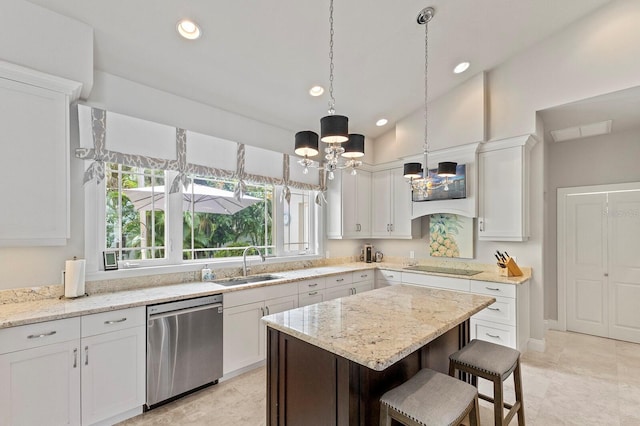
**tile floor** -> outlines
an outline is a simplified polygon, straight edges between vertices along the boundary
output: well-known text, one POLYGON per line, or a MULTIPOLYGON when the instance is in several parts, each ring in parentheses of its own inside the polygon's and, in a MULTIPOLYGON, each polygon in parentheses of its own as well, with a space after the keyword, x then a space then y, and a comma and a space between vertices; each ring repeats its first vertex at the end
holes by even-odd
MULTIPOLYGON (((523 389, 527 424, 539 426, 571 425, 618 426, 640 426, 640 345, 567 332, 549 331, 546 335, 546 351, 542 353, 529 351, 522 356, 523 389)), ((148 425, 256 426, 265 425, 265 368, 259 368, 136 417, 121 424, 129 426, 148 425)), ((493 412, 490 404, 481 400, 481 424, 493 425, 493 412)), ((506 400, 513 399, 513 386, 511 376, 505 384, 506 400)), ((490 394, 490 383, 480 380, 480 390, 490 394)), ((515 418, 511 424, 518 424, 515 418)))

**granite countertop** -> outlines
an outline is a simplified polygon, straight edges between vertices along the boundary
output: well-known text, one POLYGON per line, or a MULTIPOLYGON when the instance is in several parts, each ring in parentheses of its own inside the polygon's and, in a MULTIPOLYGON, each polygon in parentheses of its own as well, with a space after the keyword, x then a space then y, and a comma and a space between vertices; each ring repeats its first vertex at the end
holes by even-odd
POLYGON ((494 298, 480 295, 406 285, 398 285, 362 293, 344 298, 336 299, 267 316, 262 319, 268 326, 374 370, 381 371, 443 334, 494 302, 494 298))
POLYGON ((480 271, 479 273, 472 275, 464 275, 453 273, 447 273, 429 272, 407 269, 406 265, 382 262, 384 263, 375 263, 379 269, 390 270, 401 272, 406 272, 431 275, 466 279, 501 283, 518 285, 527 282, 532 277, 532 271, 530 267, 520 267, 523 274, 522 276, 513 276, 509 277, 499 275, 497 267, 489 270, 484 270, 473 264, 468 264, 468 267, 462 268, 464 269, 480 271))
MULTIPOLYGON (((339 265, 308 268, 272 273, 282 278, 273 280, 227 287, 219 284, 208 282, 195 282, 120 291, 108 293, 98 293, 75 299, 48 298, 40 300, 0 304, 0 329, 10 327, 126 308, 149 305, 183 299, 244 290, 273 285, 284 284, 320 276, 328 276, 361 270, 383 269, 406 272, 425 273, 405 270, 406 265, 385 262, 375 263, 354 262, 339 265)), ((425 274, 515 284, 525 283, 531 276, 531 268, 521 268, 525 274, 521 277, 500 277, 496 271, 484 271, 474 276, 464 276, 453 274, 426 273, 425 274)))
POLYGON ((108 311, 167 302, 184 299, 224 293, 280 284, 284 284, 320 276, 330 276, 360 270, 375 268, 375 264, 357 263, 343 265, 311 268, 273 273, 283 278, 229 287, 211 282, 200 282, 184 283, 133 290, 94 294, 76 299, 54 298, 17 303, 9 303, 0 305, 0 329, 10 327, 108 311))

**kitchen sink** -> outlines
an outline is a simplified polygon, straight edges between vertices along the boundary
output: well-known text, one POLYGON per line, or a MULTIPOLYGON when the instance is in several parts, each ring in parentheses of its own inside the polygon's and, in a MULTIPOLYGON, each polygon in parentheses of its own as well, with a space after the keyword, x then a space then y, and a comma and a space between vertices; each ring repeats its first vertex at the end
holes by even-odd
POLYGON ((242 277, 238 277, 225 279, 215 280, 211 282, 225 286, 232 286, 260 282, 269 281, 283 278, 281 276, 268 274, 266 275, 261 275, 242 277))

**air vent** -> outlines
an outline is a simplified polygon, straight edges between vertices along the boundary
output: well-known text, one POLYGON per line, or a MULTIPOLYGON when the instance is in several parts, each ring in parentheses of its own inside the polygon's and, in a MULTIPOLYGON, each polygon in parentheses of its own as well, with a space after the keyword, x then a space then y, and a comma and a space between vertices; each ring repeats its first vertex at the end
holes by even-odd
POLYGON ((602 135, 611 133, 612 124, 612 120, 608 120, 599 122, 573 127, 551 131, 550 132, 554 142, 560 142, 582 138, 602 135))

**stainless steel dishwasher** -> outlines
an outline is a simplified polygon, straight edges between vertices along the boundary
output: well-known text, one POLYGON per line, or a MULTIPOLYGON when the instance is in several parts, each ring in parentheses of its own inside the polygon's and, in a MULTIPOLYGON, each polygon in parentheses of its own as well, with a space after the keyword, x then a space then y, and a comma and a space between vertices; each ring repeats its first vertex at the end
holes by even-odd
POLYGON ((146 409, 150 409, 162 403, 210 384, 215 384, 222 375, 223 340, 222 335, 223 331, 222 294, 147 306, 147 376, 146 409))

